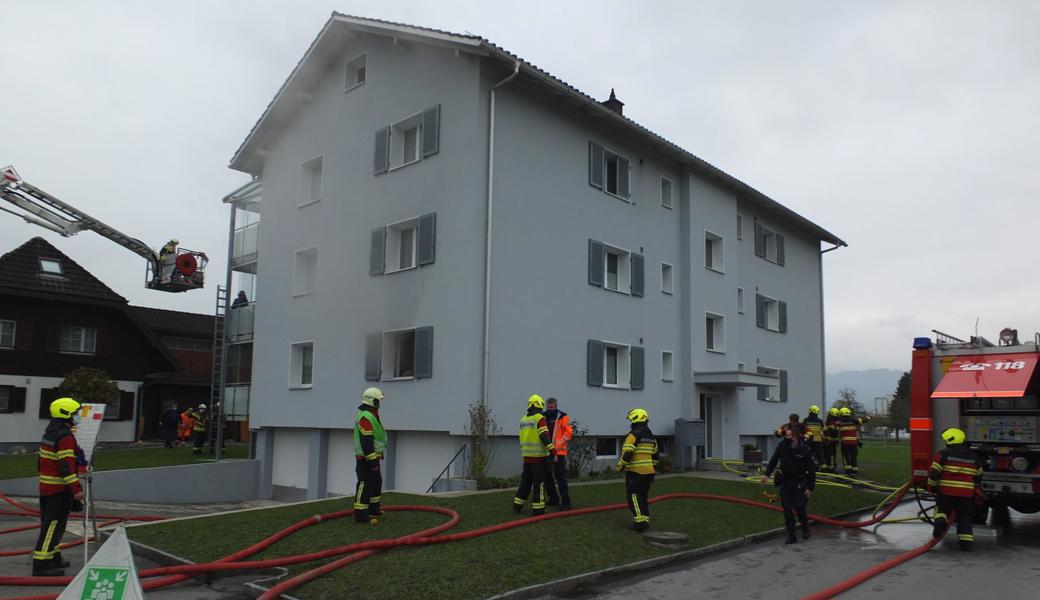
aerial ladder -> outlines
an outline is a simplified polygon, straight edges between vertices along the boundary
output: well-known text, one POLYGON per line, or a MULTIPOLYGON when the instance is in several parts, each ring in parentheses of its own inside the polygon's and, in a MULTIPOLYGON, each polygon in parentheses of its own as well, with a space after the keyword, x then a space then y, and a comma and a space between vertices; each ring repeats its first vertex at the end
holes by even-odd
POLYGON ((0 205, 0 210, 13 214, 28 222, 45 228, 66 237, 70 237, 84 230, 90 230, 146 259, 146 288, 168 292, 180 292, 202 288, 204 284, 204 274, 208 259, 205 253, 180 248, 177 239, 171 239, 157 252, 142 241, 127 235, 86 214, 22 179, 11 165, 0 170, 0 197, 22 210, 20 212, 0 205))

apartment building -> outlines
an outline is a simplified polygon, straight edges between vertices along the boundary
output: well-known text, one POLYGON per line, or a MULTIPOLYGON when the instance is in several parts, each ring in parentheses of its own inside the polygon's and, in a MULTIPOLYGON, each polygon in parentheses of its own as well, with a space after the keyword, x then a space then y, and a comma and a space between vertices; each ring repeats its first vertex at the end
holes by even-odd
MULTIPOLYGON (((626 117, 616 96, 601 103, 483 38, 334 13, 233 157, 230 167, 251 175, 264 200, 258 203, 256 268, 265 274, 256 284, 249 413, 268 492, 281 497, 320 497, 354 492, 352 421, 363 388, 378 384, 387 394, 381 413, 390 434, 384 477, 388 488, 422 492, 467 442, 468 407, 484 403, 503 427, 492 471, 503 474, 519 469, 515 428, 531 392, 553 397, 595 437, 600 459, 615 458, 629 408, 644 407, 670 455, 684 463, 700 457, 736 457, 745 442, 769 449, 773 427, 823 399, 822 244, 845 245, 831 233, 626 117), (671 444, 677 418, 696 423, 704 435, 692 447, 671 444)), ((465 470, 460 460, 448 472, 465 470)))

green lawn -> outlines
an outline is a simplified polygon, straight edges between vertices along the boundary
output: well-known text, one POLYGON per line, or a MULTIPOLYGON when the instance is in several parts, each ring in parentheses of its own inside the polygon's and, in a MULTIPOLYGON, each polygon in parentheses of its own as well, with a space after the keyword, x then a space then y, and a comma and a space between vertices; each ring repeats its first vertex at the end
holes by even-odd
MULTIPOLYGON (((154 467, 190 464, 212 459, 212 455, 208 454, 208 446, 202 455, 193 455, 191 446, 183 446, 179 448, 168 449, 160 447, 127 448, 119 449, 98 449, 95 458, 95 468, 99 471, 154 467)), ((0 479, 37 476, 36 456, 34 452, 29 454, 0 456, 0 479)), ((246 445, 227 445, 225 456, 231 458, 246 458, 249 452, 246 445)))
POLYGON ((908 442, 900 442, 866 439, 858 457, 861 478, 880 483, 897 486, 907 482, 910 478, 910 446, 908 442))
MULTIPOLYGON (((310 599, 480 598, 519 587, 665 554, 669 551, 651 546, 626 528, 631 518, 626 509, 551 521, 445 545, 395 549, 369 558, 311 582, 293 594, 310 599)), ((337 499, 320 502, 128 528, 130 538, 197 561, 211 561, 252 544, 288 525, 313 515, 349 508, 351 499, 337 499)), ((694 548, 782 526, 780 513, 714 501, 674 500, 653 505, 653 527, 689 533, 694 548)), ((326 522, 300 531, 253 558, 267 558, 309 552, 362 540, 399 537, 443 522, 447 517, 423 513, 390 513, 376 526, 360 526, 347 519, 326 522)), ((421 504, 450 506, 463 516, 454 533, 514 519, 510 491, 442 498, 390 493, 383 496, 386 504, 421 504)), ((775 488, 746 483, 688 477, 667 477, 655 482, 651 495, 682 491, 718 493, 763 500, 763 491, 775 488)), ((861 491, 821 487, 810 503, 810 512, 833 515, 876 504, 882 496, 861 491)), ((624 501, 623 482, 572 487, 572 498, 576 508, 624 501)), ((294 574, 316 566, 318 562, 292 567, 294 574)))

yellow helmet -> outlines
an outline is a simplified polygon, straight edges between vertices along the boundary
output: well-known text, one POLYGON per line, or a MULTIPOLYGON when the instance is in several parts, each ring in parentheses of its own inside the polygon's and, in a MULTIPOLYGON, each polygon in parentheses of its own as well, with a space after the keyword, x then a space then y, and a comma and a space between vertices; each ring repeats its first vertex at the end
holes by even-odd
POLYGON ((529 397, 527 405, 528 409, 533 408, 540 410, 545 410, 545 401, 539 394, 534 394, 529 397))
POLYGON ((379 388, 373 387, 369 387, 363 392, 362 403, 369 406, 375 406, 377 401, 382 401, 385 397, 383 393, 379 388))
POLYGON ((820 408, 816 405, 811 405, 809 408, 809 413, 812 414, 817 414, 820 412, 820 408))
POLYGON ((850 408, 848 407, 844 407, 840 409, 840 415, 843 416, 851 416, 852 412, 850 408))
POLYGON ((53 401, 50 405, 50 414, 52 418, 65 419, 69 419, 81 409, 81 404, 77 401, 69 397, 64 397, 53 401))
POLYGON ((839 416, 840 414, 840 410, 836 407, 831 407, 833 408, 829 409, 829 414, 832 416, 839 416))
POLYGON ((646 410, 640 408, 636 408, 629 411, 627 415, 627 419, 633 424, 638 423, 643 423, 648 422, 649 416, 646 410))
POLYGON ((941 433, 941 438, 949 445, 957 445, 965 442, 966 438, 965 432, 957 428, 948 428, 941 433))

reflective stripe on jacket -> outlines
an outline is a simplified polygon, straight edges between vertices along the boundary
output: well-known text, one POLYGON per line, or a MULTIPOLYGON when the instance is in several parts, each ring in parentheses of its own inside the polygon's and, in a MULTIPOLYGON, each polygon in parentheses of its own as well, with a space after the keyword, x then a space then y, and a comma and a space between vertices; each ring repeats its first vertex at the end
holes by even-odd
POLYGON ((356 415, 353 436, 354 440, 355 456, 367 460, 378 460, 383 457, 387 441, 387 436, 376 411, 360 407, 356 415), (370 451, 364 447, 369 446, 368 440, 371 442, 370 451))
POLYGON ((856 445, 858 441, 859 426, 863 424, 868 419, 860 418, 849 417, 842 418, 839 425, 840 437, 842 445, 856 445))
POLYGON ((933 457, 927 486, 943 495, 955 497, 974 497, 976 488, 980 488, 983 471, 979 460, 976 455, 967 448, 953 447, 942 450, 933 457))
POLYGON ((567 448, 568 442, 573 438, 573 427, 570 423, 569 416, 565 413, 561 412, 554 424, 552 431, 553 450, 556 455, 566 456, 568 452, 567 448))
POLYGON ((544 416, 538 412, 523 416, 520 422, 519 438, 523 458, 545 458, 551 453, 553 446, 544 416))
POLYGON ((54 419, 50 423, 44 433, 38 453, 39 493, 42 497, 67 492, 75 494, 83 490, 79 480, 76 460, 76 453, 79 447, 69 425, 62 420, 54 419))
POLYGON ((824 423, 824 443, 830 445, 836 444, 840 436, 839 425, 840 427, 840 417, 829 416, 824 423))
POLYGON ((821 440, 823 436, 823 422, 818 416, 807 416, 803 421, 812 440, 821 440))
POLYGON ((641 474, 654 474, 658 455, 658 445, 656 439, 648 427, 638 427, 632 429, 623 441, 622 454, 618 462, 621 470, 641 474))

